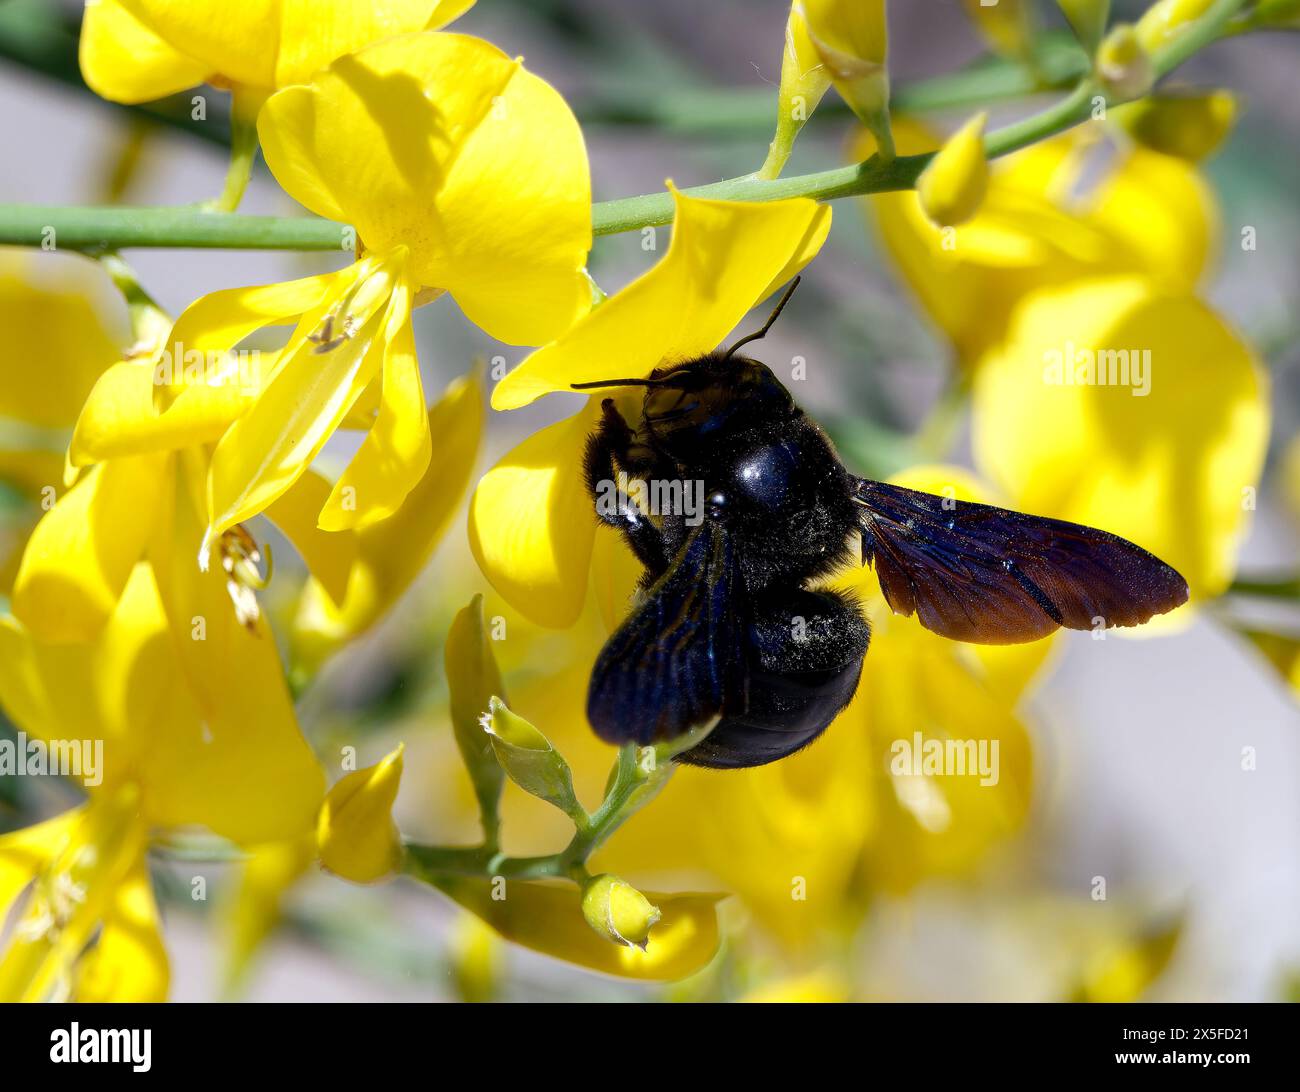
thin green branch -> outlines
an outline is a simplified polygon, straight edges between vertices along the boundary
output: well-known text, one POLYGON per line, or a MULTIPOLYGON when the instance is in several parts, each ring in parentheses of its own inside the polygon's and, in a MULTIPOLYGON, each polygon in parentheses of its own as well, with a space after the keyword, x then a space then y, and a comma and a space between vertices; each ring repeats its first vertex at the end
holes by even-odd
MULTIPOLYGON (((143 246, 201 248, 320 250, 348 249, 354 233, 347 226, 317 218, 254 217, 173 208, 110 209, 0 205, 0 244, 98 250, 143 246)), ((912 188, 930 156, 903 156, 884 163, 876 156, 852 166, 767 181, 749 175, 683 190, 687 195, 741 201, 767 201, 798 196, 826 200, 912 188)), ((1045 109, 988 134, 985 146, 990 157, 1002 156, 1077 125, 1090 115, 1094 98, 1102 93, 1090 77, 1080 82, 1071 93, 1045 109)), ((599 236, 671 223, 674 205, 670 193, 662 192, 596 203, 592 209, 593 232, 599 236)), ((1166 75, 1194 53, 1216 40, 1245 0, 1220 0, 1153 57, 1156 75, 1166 75)), ((1110 106, 1125 100, 1109 99, 1110 106)))

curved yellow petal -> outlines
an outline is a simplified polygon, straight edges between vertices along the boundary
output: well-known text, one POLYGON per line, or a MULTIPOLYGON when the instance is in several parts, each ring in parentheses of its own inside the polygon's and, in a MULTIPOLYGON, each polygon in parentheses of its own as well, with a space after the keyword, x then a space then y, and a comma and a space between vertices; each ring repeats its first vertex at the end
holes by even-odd
POLYGON ((436 451, 423 476, 394 515, 357 532, 318 532, 324 551, 337 542, 335 563, 347 562, 348 568, 344 594, 336 594, 300 536, 294 536, 316 577, 306 585, 294 625, 293 644, 296 665, 309 669, 318 665, 344 642, 364 631, 389 609, 420 573, 460 505, 476 460, 484 425, 483 388, 478 375, 469 375, 454 381, 428 414, 429 433, 437 439, 436 451))
POLYGON ((356 883, 373 883, 390 875, 400 864, 402 855, 401 836, 392 816, 403 770, 403 744, 375 765, 348 773, 328 791, 320 811, 317 826, 317 845, 322 866, 337 875, 356 883))
POLYGON ((155 100, 206 82, 217 68, 179 52, 142 23, 117 0, 90 0, 85 5, 79 44, 80 71, 86 83, 96 94, 111 101, 132 104, 155 100))
POLYGON ((342 602, 346 595, 351 572, 357 560, 359 548, 358 535, 326 532, 319 527, 320 514, 334 487, 319 474, 309 469, 300 476, 289 489, 266 508, 263 513, 292 543, 302 557, 311 575, 333 601, 342 602))
POLYGON ((119 0, 120 4, 145 28, 172 47, 208 67, 208 71, 221 74, 227 81, 265 89, 274 88, 276 62, 280 41, 280 0, 242 0, 237 4, 202 3, 191 0, 119 0))
POLYGON ((830 208, 803 198, 763 203, 742 203, 692 198, 673 190, 676 218, 669 250, 655 266, 580 320, 566 334, 530 355, 496 385, 491 403, 496 410, 518 408, 549 392, 567 390, 575 383, 645 375, 664 361, 686 358, 714 349, 781 276, 791 275, 815 255, 830 228, 830 208))
POLYGON ((467 877, 448 877, 436 884, 444 893, 492 927, 505 938, 533 950, 610 975, 636 979, 677 980, 709 964, 720 944, 715 905, 722 896, 699 894, 646 894, 662 913, 658 922, 650 930, 646 950, 615 944, 593 932, 583 917, 580 892, 577 888, 511 880, 505 900, 494 899, 492 880, 467 877))
POLYGON ((204 296, 190 304, 177 319, 155 359, 156 379, 160 385, 180 386, 186 383, 206 382, 229 366, 223 357, 246 336, 263 327, 289 322, 321 305, 327 298, 342 295, 362 272, 362 263, 354 263, 339 271, 268 285, 220 290, 204 296))
POLYGON ((169 450, 218 440, 226 428, 250 405, 258 392, 256 376, 241 376, 235 358, 229 358, 229 371, 215 376, 215 382, 187 386, 161 414, 155 406, 154 368, 147 360, 120 361, 103 373, 90 393, 75 426, 67 458, 73 466, 82 466, 122 456, 169 450))
POLYGON ((428 468, 433 448, 416 350, 414 331, 409 318, 409 288, 403 285, 395 291, 385 333, 380 411, 361 446, 337 482, 319 516, 319 525, 324 531, 359 530, 387 518, 397 511, 428 468))
POLYGON ((281 364, 248 411, 227 430, 213 452, 209 480, 209 540, 260 511, 285 492, 307 468, 367 385, 379 371, 385 354, 385 336, 409 322, 409 295, 393 292, 383 313, 365 319, 359 329, 336 344, 321 344, 300 335, 283 351, 281 364))
POLYGON ((170 974, 166 950, 161 935, 161 922, 146 863, 141 859, 114 887, 109 898, 99 939, 77 965, 72 997, 78 1002, 155 1003, 167 1000, 170 974))
POLYGON ((449 23, 473 5, 474 0, 369 0, 365 3, 337 0, 323 3, 319 0, 280 0, 281 17, 276 64, 276 87, 305 82, 335 59, 372 43, 398 35, 426 29, 436 29, 449 23))
POLYGON ((456 34, 425 32, 391 39, 336 61, 309 84, 287 88, 269 99, 259 118, 259 134, 268 164, 285 190, 314 212, 353 223, 367 247, 378 251, 405 244, 411 251, 410 275, 420 284, 447 289, 470 317, 498 340, 535 345, 561 332, 590 305, 590 291, 583 271, 590 242, 590 181, 581 133, 565 102, 551 87, 486 42, 456 34))
POLYGON ((579 469, 585 440, 596 424, 596 399, 590 399, 586 410, 537 432, 506 455, 480 479, 471 501, 469 521, 470 545, 478 565, 493 587, 515 608, 537 623, 558 628, 570 625, 579 617, 585 597, 596 521, 579 469))
POLYGON ((125 606, 166 636, 171 662, 149 674, 163 706, 155 730, 137 762, 144 803, 155 824, 163 826, 199 823, 243 845, 295 838, 312 829, 324 790, 323 771, 299 730, 273 635, 264 615, 247 627, 235 615, 220 566, 202 573, 194 563, 203 529, 198 482, 201 466, 177 476, 175 493, 159 520, 165 520, 152 555, 156 584, 149 580, 125 606))
POLYGON ((124 457, 95 467, 47 512, 30 536, 14 585, 12 601, 13 612, 35 636, 44 641, 84 641, 98 633, 111 614, 151 533, 162 490, 169 455, 124 457))
POLYGON ((1251 351, 1207 306, 1191 296, 1162 292, 1142 277, 1114 277, 1080 282, 1030 295, 1015 312, 1006 345, 981 361, 974 392, 974 448, 977 464, 1024 510, 1093 525, 1122 534, 1158 555, 1185 575, 1195 595, 1215 595, 1230 583, 1252 493, 1259 480, 1269 428, 1266 379, 1251 351))

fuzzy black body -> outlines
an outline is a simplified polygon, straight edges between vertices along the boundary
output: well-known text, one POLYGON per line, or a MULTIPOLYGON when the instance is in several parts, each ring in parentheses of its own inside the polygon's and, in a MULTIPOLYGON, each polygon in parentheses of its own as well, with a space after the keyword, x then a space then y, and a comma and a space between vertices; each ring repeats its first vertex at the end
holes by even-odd
POLYGON ((592 673, 587 714, 598 735, 609 742, 646 744, 673 737, 717 717, 713 731, 679 760, 716 769, 760 765, 787 756, 812 742, 854 696, 870 630, 857 604, 840 594, 810 587, 853 559, 852 537, 861 534, 861 561, 873 563, 890 606, 955 639, 999 643, 1036 639, 1061 626, 1135 625, 1186 600, 1187 586, 1173 569, 1131 543, 1093 528, 940 497, 855 477, 843 467, 829 440, 764 364, 716 352, 632 381, 646 388, 640 419, 628 422, 607 398, 599 427, 589 440, 583 470, 601 520, 620 530, 645 568, 639 604, 602 650, 592 673), (642 482, 689 482, 706 502, 696 511, 643 512, 627 493, 610 489, 620 473, 642 482))

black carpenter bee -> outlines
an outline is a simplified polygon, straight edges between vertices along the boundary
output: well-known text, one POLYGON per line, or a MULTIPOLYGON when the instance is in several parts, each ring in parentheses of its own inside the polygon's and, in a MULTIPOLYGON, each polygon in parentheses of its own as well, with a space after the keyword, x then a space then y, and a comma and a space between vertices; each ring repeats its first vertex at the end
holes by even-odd
POLYGON ((589 684, 588 717, 600 739, 650 745, 716 719, 712 732, 679 759, 712 769, 757 766, 788 756, 811 743, 853 698, 871 633, 857 603, 839 592, 809 586, 852 559, 851 538, 859 534, 861 564, 873 564, 888 606, 948 639, 995 644, 1033 641, 1056 630, 1138 625, 1187 601, 1187 583, 1173 568, 1129 541, 1087 526, 951 499, 854 476, 843 467, 829 439, 764 363, 734 355, 742 345, 765 336, 798 282, 794 281, 763 328, 727 349, 655 370, 649 377, 575 385, 575 389, 622 386, 646 387, 641 417, 633 426, 608 398, 585 453, 585 479, 594 499, 609 495, 609 483, 620 480, 703 482, 704 510, 694 521, 678 510, 653 518, 621 487, 613 504, 596 504, 599 519, 620 530, 644 568, 639 603, 601 650, 589 684))

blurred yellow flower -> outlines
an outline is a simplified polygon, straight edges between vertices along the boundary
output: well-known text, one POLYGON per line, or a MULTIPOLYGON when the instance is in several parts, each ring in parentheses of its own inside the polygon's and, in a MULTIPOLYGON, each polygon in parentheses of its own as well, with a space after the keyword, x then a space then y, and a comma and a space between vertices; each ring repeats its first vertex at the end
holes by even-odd
POLYGON ((471 7, 475 0, 385 0, 384 4, 349 0, 316 0, 308 5, 285 0, 244 0, 236 5, 208 0, 86 0, 80 43, 80 68, 88 86, 102 97, 122 103, 143 103, 204 83, 245 88, 264 97, 278 88, 303 82, 338 57, 394 35, 443 27, 471 7))
POLYGON ((328 791, 320 811, 317 826, 317 845, 322 866, 337 875, 357 883, 371 883, 386 877, 399 865, 401 856, 401 838, 392 816, 403 767, 403 746, 399 747, 376 764, 347 774, 328 791))
MULTIPOLYGON (((1103 134, 1090 126, 1012 155, 994 167, 984 205, 975 217, 948 237, 928 223, 914 193, 873 198, 884 243, 930 315, 951 340, 974 383, 974 451, 978 467, 1017 508, 1113 530, 1165 559, 1187 578, 1195 595, 1216 595, 1228 584, 1263 459, 1269 424, 1266 379, 1252 351, 1196 294, 1217 227, 1213 198, 1195 168, 1186 161, 1138 146, 1115 149, 1107 171, 1085 192, 1079 185, 1103 134)), ((918 150, 934 141, 914 126, 900 126, 900 146, 918 150)))
MULTIPOLYGON (((750 309, 801 269, 820 250, 830 226, 830 209, 805 198, 754 204, 690 198, 675 191, 676 222, 668 252, 654 267, 577 322, 556 340, 531 354, 497 384, 491 399, 495 410, 519 408, 550 392, 569 391, 573 383, 645 376, 662 363, 685 359, 714 349, 750 309)), ((479 567, 503 597, 530 619, 558 628, 572 624, 583 607, 596 522, 577 468, 602 398, 594 397, 580 412, 531 436, 503 458, 481 479, 471 503, 470 540, 479 567)))
POLYGON ((102 761, 82 771, 90 803, 54 820, 0 838, 0 912, 6 911, 30 884, 31 892, 0 963, 0 996, 7 998, 161 999, 166 990, 166 967, 143 854, 153 836, 197 825, 244 845, 291 838, 311 828, 324 790, 321 769, 300 734, 276 663, 272 672, 259 671, 234 649, 224 649, 208 662, 216 670, 225 654, 236 656, 235 668, 251 668, 232 683, 228 671, 218 681, 230 691, 214 709, 188 680, 181 645, 202 642, 175 639, 153 571, 144 564, 135 566, 117 605, 98 638, 88 643, 52 646, 38 641, 13 618, 0 619, 0 703, 11 720, 32 738, 47 743, 95 743, 102 761), (91 960, 77 959, 102 925, 100 940, 91 960))
POLYGON ((1230 92, 1220 90, 1207 92, 1188 91, 1155 94, 1111 109, 1111 118, 1116 121, 1137 140, 1152 150, 1196 162, 1207 158, 1217 150, 1231 130, 1238 113, 1237 97, 1230 92))
POLYGON ((432 448, 410 317, 418 292, 449 292, 469 318, 501 341, 537 344, 561 332, 590 305, 589 285, 582 268, 591 237, 589 177, 581 133, 568 107, 554 90, 488 43, 461 35, 428 32, 392 39, 337 61, 310 84, 288 88, 271 97, 258 119, 267 162, 287 191, 316 213, 355 224, 366 250, 357 262, 338 272, 281 284, 216 292, 195 302, 178 318, 157 359, 160 407, 195 380, 188 362, 222 359, 241 339, 263 326, 298 320, 298 327, 249 407, 222 436, 213 453, 208 488, 209 518, 202 559, 226 530, 264 509, 292 486, 354 407, 379 405, 365 441, 325 501, 318 518, 322 530, 363 530, 392 515, 424 474, 432 448))
POLYGON ((1190 23, 1199 18, 1210 8, 1214 0, 1156 0, 1143 12, 1136 25, 1136 32, 1141 43, 1150 52, 1168 43, 1185 29, 1190 23))
POLYGON ((980 32, 997 52, 1012 57, 1027 58, 1031 51, 1035 27, 1032 3, 1028 0, 996 0, 991 4, 978 0, 962 0, 965 10, 980 32))

